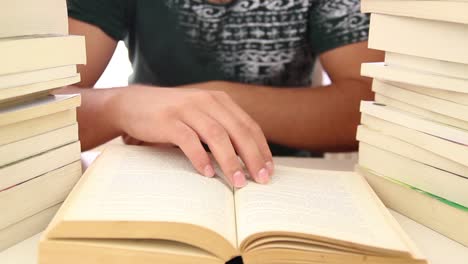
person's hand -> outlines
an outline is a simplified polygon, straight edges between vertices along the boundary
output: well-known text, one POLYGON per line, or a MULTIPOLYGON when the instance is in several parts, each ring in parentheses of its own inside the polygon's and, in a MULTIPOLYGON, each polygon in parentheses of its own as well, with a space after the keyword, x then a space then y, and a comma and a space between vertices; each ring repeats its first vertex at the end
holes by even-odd
POLYGON ((263 132, 256 122, 249 116, 223 92, 213 91, 204 91, 193 89, 182 89, 160 88, 139 85, 122 89, 109 102, 109 106, 113 114, 112 120, 117 129, 131 137, 145 142, 156 143, 170 143, 179 146, 192 163, 196 170, 203 175, 210 177, 214 176, 215 172, 209 157, 203 147, 202 142, 207 144, 226 177, 234 187, 242 187, 246 185, 246 178, 236 152, 245 164, 252 178, 259 183, 267 183, 273 172, 273 165, 272 156, 263 132))

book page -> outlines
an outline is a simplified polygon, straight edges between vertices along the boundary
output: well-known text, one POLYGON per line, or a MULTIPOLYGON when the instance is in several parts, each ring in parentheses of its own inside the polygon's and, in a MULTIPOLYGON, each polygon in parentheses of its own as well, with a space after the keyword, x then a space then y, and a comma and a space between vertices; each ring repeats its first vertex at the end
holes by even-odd
POLYGON ((88 177, 76 198, 72 200, 64 214, 63 221, 123 221, 172 222, 185 223, 199 226, 212 230, 225 238, 235 247, 236 243, 234 204, 232 190, 228 187, 218 178, 208 178, 198 174, 179 149, 171 148, 166 149, 147 147, 115 146, 103 152, 92 172, 92 177, 88 177))
POLYGON ((377 247, 404 252, 408 251, 406 246, 388 223, 386 216, 382 214, 382 209, 375 200, 370 188, 361 176, 352 172, 326 171, 289 168, 277 166, 271 183, 267 185, 251 184, 235 192, 235 197, 239 243, 254 234, 264 232, 289 232, 324 237, 368 246, 377 247))

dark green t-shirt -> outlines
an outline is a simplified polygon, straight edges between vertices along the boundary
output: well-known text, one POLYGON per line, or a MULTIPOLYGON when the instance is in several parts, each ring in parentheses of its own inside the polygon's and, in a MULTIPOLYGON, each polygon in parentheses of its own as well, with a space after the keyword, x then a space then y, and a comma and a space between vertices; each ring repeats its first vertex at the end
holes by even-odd
MULTIPOLYGON (((173 86, 215 80, 221 80, 245 83, 260 84, 276 87, 303 87, 311 84, 313 64, 317 55, 340 46, 367 40, 369 19, 367 15, 361 14, 359 10, 359 0, 235 0, 228 4, 213 4, 203 0, 68 0, 69 16, 96 25, 115 40, 125 40, 134 71, 130 79, 130 83, 142 83, 163 86, 173 86)), ((283 154, 296 154, 285 148, 277 151, 283 154)))

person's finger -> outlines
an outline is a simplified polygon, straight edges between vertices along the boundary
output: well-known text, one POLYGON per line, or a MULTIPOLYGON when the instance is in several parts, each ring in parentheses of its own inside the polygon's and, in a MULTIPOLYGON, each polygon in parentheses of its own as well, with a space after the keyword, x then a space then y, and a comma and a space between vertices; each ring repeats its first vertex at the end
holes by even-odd
POLYGON ((127 134, 123 134, 125 135, 122 135, 122 139, 125 144, 130 145, 140 145, 144 142, 143 141, 136 139, 132 137, 127 134))
MULTIPOLYGON (((216 98, 212 101, 202 110, 208 111, 207 114, 220 123, 226 130, 237 152, 243 160, 249 171, 250 175, 256 182, 265 184, 269 182, 270 174, 266 166, 266 162, 261 152, 250 128, 248 124, 244 123, 238 116, 232 113, 228 106, 221 104, 216 98)), ((221 94, 214 94, 215 97, 221 94)))
POLYGON ((195 131, 181 121, 175 123, 174 132, 170 135, 171 139, 170 140, 180 148, 188 158, 191 162, 195 169, 201 174, 207 177, 212 177, 215 175, 215 171, 208 154, 206 152, 202 145, 200 139, 195 131))
POLYGON ((184 112, 182 120, 197 133, 201 140, 207 144, 230 184, 237 188, 245 187, 246 183, 246 179, 239 160, 235 152, 234 147, 231 142, 228 134, 222 125, 215 120, 198 109, 192 109, 194 110, 184 112))
POLYGON ((224 105, 227 106, 229 110, 243 122, 250 130, 253 136, 258 147, 264 158, 266 167, 268 170, 271 177, 274 171, 274 164, 271 151, 268 144, 265 136, 261 128, 255 120, 251 117, 237 104, 233 101, 231 97, 230 97, 225 94, 222 94, 216 98, 224 105))

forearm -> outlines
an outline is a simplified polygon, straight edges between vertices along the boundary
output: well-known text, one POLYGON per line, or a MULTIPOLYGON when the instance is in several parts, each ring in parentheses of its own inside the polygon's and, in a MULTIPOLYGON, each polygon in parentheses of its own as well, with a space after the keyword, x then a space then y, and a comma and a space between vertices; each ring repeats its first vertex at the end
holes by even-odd
POLYGON ((360 80, 346 79, 328 86, 312 88, 275 88, 234 83, 214 82, 207 85, 207 89, 220 89, 227 92, 234 100, 260 124, 269 141, 293 147, 319 151, 344 151, 356 149, 357 145, 355 138, 356 128, 360 120, 359 106, 360 100, 370 100, 374 97, 370 89, 370 83, 360 80))
POLYGON ((115 124, 115 110, 110 102, 112 98, 118 94, 123 88, 107 89, 88 89, 71 86, 62 89, 57 92, 62 94, 79 93, 82 97, 82 103, 77 112, 77 117, 79 125, 79 135, 83 152, 106 142, 122 134, 122 132, 115 124))

